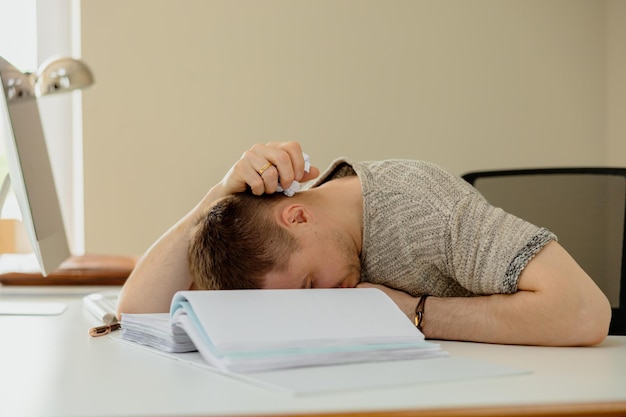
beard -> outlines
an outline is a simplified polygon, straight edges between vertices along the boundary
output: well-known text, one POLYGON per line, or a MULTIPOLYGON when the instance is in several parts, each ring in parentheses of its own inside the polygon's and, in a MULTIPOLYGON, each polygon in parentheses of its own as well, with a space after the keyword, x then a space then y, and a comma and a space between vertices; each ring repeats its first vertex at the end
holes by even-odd
POLYGON ((344 276, 350 276, 354 282, 350 282, 350 287, 354 287, 360 282, 361 266, 361 262, 359 256, 357 247, 355 243, 337 230, 336 229, 331 232, 330 238, 334 245, 336 250, 340 257, 341 264, 345 266, 345 272, 344 276))

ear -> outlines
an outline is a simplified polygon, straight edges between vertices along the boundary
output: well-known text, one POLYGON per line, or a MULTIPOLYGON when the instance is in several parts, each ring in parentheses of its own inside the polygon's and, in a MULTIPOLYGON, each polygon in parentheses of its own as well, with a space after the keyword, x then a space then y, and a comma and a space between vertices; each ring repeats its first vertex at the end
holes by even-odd
POLYGON ((309 207, 303 204, 299 203, 292 203, 279 207, 278 214, 278 220, 280 224, 286 227, 290 227, 310 223, 313 219, 313 214, 309 207))

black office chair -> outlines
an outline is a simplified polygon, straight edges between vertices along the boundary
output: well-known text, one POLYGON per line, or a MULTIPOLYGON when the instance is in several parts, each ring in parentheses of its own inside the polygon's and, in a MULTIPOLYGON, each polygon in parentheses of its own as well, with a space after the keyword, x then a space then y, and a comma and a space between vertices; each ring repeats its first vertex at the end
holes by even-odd
POLYGON ((594 280, 610 301, 613 313, 609 333, 616 335, 626 335, 626 168, 545 168, 541 169, 519 169, 513 170, 473 172, 465 174, 463 178, 481 192, 490 203, 537 225, 546 227, 556 234, 560 242, 594 280))

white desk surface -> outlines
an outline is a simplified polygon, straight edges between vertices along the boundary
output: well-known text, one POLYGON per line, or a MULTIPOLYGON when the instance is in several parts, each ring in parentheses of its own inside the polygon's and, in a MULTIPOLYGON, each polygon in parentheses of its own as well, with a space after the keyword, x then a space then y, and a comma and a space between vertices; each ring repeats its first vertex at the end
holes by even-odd
POLYGON ((88 287, 66 289, 56 288, 44 295, 36 295, 46 289, 29 290, 25 295, 14 288, 0 288, 0 301, 59 301, 68 303, 67 311, 57 316, 0 316, 0 416, 109 416, 308 415, 420 416, 425 415, 495 415, 516 414, 567 415, 574 412, 592 415, 626 415, 626 337, 612 336, 599 346, 588 348, 557 348, 509 346, 452 342, 442 342, 444 349, 454 356, 480 359, 531 370, 531 374, 484 379, 436 383, 295 397, 272 391, 185 364, 105 337, 95 338, 88 336, 88 327, 100 324, 83 307, 82 296, 96 289, 88 287))

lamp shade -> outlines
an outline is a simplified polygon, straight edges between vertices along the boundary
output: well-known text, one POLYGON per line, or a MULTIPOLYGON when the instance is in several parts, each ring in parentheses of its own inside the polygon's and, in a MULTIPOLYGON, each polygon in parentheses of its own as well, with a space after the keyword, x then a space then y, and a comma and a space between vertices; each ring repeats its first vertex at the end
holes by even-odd
POLYGON ((35 98, 35 91, 33 86, 34 82, 34 75, 27 73, 23 73, 17 69, 7 61, 0 57, 0 73, 1 83, 4 90, 5 96, 8 101, 23 99, 35 98))
POLYGON ((81 61, 73 58, 65 57, 53 58, 46 61, 41 65, 36 77, 35 91, 38 96, 65 92, 86 87, 94 83, 94 79, 91 70, 81 61))

